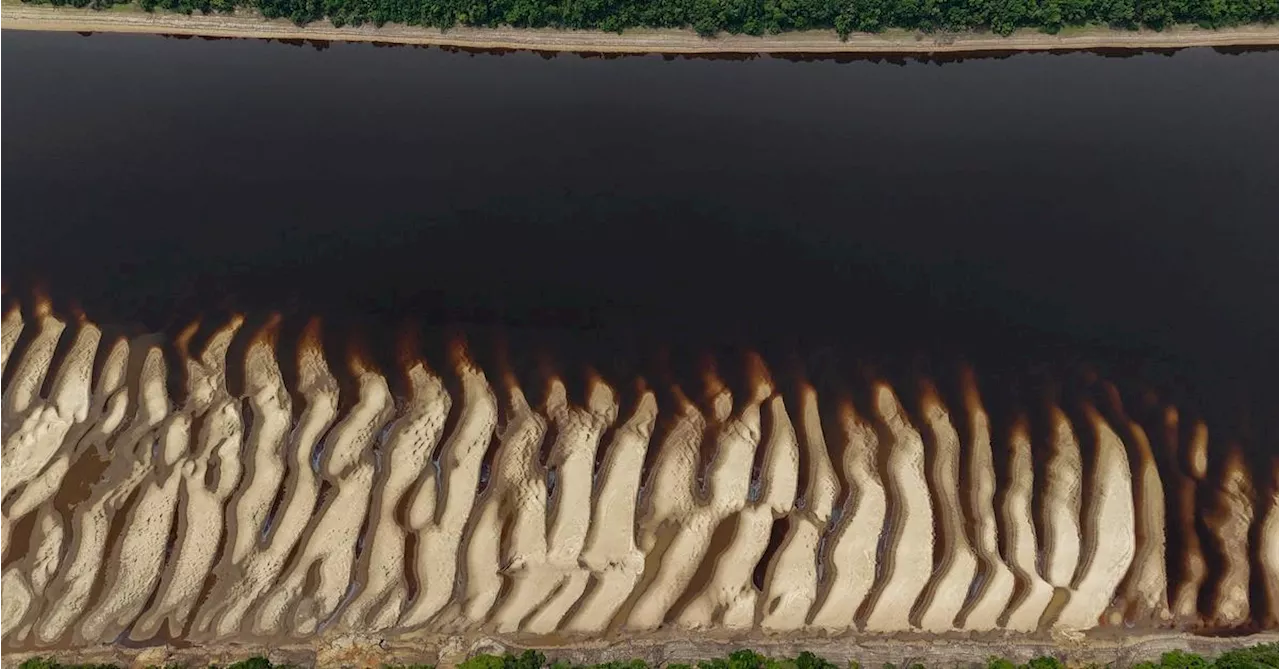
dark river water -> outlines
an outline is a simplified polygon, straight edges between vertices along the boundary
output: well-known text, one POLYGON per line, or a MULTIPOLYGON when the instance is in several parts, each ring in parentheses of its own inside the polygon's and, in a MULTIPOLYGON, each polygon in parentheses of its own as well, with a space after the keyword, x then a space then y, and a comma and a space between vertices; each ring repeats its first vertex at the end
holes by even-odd
POLYGON ((573 334, 597 346, 662 340, 692 347, 727 344, 851 350, 858 356, 902 351, 1013 358, 1072 354, 1144 366, 1155 360, 1191 386, 1247 388, 1274 425, 1277 327, 1277 57, 1274 51, 1223 53, 1203 49, 1117 58, 1088 53, 1019 55, 941 63, 917 60, 746 60, 457 53, 436 49, 339 44, 323 49, 269 42, 5 31, 3 38, 3 274, 10 297, 40 281, 58 301, 78 301, 95 320, 168 327, 195 310, 272 308, 385 324, 407 319, 573 334))

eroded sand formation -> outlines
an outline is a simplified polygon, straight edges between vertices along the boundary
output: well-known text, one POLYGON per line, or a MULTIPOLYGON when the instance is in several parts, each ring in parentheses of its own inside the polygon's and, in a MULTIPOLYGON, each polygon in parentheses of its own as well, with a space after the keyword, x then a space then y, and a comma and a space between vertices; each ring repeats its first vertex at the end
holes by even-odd
POLYGON ((277 358, 278 318, 251 332, 239 317, 215 329, 194 352, 195 325, 169 343, 158 337, 111 338, 87 321, 70 324, 45 309, 5 314, 3 328, 3 638, 6 649, 81 647, 127 639, 139 643, 254 641, 343 633, 401 634, 479 631, 557 639, 669 629, 834 633, 1087 630, 1111 626, 1240 629, 1277 624, 1277 472, 1250 471, 1238 445, 1162 406, 1149 435, 1109 385, 1067 407, 1053 399, 1040 414, 1041 430, 1022 412, 992 422, 973 372, 964 370, 950 395, 923 378, 910 393, 873 379, 861 400, 822 397, 808 384, 782 393, 758 356, 747 359, 748 388, 737 395, 711 371, 698 389, 638 390, 631 401, 594 375, 578 399, 554 376, 535 407, 510 371, 481 369, 459 344, 452 349, 452 369, 432 370, 409 346, 400 355, 405 396, 368 360, 328 360, 317 322, 305 328, 289 362, 277 358))

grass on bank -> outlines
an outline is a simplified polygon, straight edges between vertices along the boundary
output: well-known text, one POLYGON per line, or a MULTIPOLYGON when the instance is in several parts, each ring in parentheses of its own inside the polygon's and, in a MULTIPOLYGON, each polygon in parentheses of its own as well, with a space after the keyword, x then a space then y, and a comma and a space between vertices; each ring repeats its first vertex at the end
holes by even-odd
MULTIPOLYGON (((1196 654, 1174 651, 1166 653, 1158 660, 1134 664, 1131 669, 1277 669, 1280 665, 1280 649, 1275 642, 1227 651, 1212 661, 1196 654)), ((807 651, 794 658, 769 658, 750 650, 738 650, 723 658, 700 661, 695 664, 668 663, 665 669, 870 669, 853 660, 845 668, 807 651)), ((577 665, 562 661, 549 662, 542 652, 527 650, 519 655, 478 655, 459 664, 457 669, 649 669, 647 663, 639 659, 623 662, 610 662, 591 665, 577 665)), ((991 658, 986 665, 987 669, 1066 669, 1067 665, 1057 658, 1042 656, 1023 664, 1000 658, 991 658)), ((53 659, 30 658, 19 665, 20 669, 120 669, 116 664, 63 664, 53 659)), ((274 664, 264 657, 254 657, 225 666, 208 664, 208 669, 284 669, 294 667, 287 664, 274 664)), ((414 664, 410 665, 383 665, 381 669, 434 669, 434 665, 414 664)), ((195 669, 181 663, 147 669, 195 669)), ((912 664, 902 669, 925 669, 923 664, 912 664)), ((894 665, 886 663, 880 669, 900 669, 894 665)), ((1102 669, 1102 665, 1089 665, 1089 669, 1102 669)))

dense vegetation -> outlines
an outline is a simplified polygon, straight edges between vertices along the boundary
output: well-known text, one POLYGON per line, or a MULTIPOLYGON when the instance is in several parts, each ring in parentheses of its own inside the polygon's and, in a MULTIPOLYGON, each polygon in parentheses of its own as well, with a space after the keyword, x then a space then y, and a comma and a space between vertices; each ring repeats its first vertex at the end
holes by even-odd
POLYGON ((691 27, 704 36, 722 32, 758 35, 808 29, 836 30, 842 37, 854 32, 878 32, 890 27, 931 31, 988 30, 1005 35, 1020 27, 1037 28, 1053 34, 1066 27, 1093 24, 1129 28, 1144 26, 1157 29, 1176 24, 1198 24, 1205 27, 1222 27, 1246 23, 1275 22, 1279 10, 1277 0, 24 0, 99 9, 136 1, 149 11, 160 9, 183 12, 226 12, 248 7, 270 18, 289 18, 300 25, 327 17, 336 25, 397 23, 432 27, 479 26, 551 27, 616 31, 631 27, 674 28, 691 27))
MULTIPOLYGON (((1166 653, 1158 661, 1135 664, 1131 669, 1277 669, 1280 658, 1276 642, 1228 651, 1212 661, 1198 655, 1177 651, 1166 653)), ((643 660, 604 663, 593 665, 576 665, 561 661, 548 663, 544 653, 528 650, 519 655, 478 655, 459 664, 457 669, 649 669, 643 660)), ((751 650, 739 650, 724 658, 701 661, 696 664, 696 669, 839 669, 838 665, 805 651, 793 659, 768 658, 751 650)), ((1065 669, 1067 665, 1056 658, 1046 656, 1036 658, 1024 664, 1017 664, 1005 659, 992 658, 987 663, 987 669, 1065 669)), ((114 665, 69 665, 42 658, 33 658, 22 663, 19 669, 119 669, 114 665)), ((291 665, 274 665, 266 658, 254 657, 228 666, 224 669, 285 669, 291 665)), ((384 665, 382 669, 435 669, 429 665, 384 665)), ((668 664, 665 669, 694 669, 695 665, 681 664, 668 664)), ((859 662, 850 662, 847 669, 863 669, 859 662)), ((185 665, 169 665, 162 669, 186 669, 185 665)), ((923 669, 923 665, 911 664, 904 669, 923 669)), ((885 664, 881 669, 897 669, 893 664, 885 664)), ((208 669, 221 669, 216 665, 210 665, 208 669)))

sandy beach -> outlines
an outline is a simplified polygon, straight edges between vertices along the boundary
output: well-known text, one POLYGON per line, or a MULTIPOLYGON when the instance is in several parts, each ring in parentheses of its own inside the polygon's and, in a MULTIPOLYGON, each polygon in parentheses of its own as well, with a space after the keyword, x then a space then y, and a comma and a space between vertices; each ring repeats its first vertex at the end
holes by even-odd
POLYGON ((284 19, 270 20, 250 14, 191 16, 167 13, 148 14, 139 10, 103 11, 65 7, 37 6, 6 2, 0 12, 0 24, 5 29, 52 31, 137 33, 247 38, 374 42, 445 46, 481 49, 517 49, 572 52, 705 54, 728 53, 944 53, 996 51, 1043 51, 1105 49, 1162 49, 1207 46, 1273 46, 1280 42, 1276 25, 1249 25, 1215 31, 1187 25, 1162 31, 1130 31, 1101 28, 1068 29, 1055 36, 1023 29, 1008 37, 971 33, 927 34, 896 29, 877 34, 855 33, 844 41, 831 31, 807 31, 765 36, 732 35, 704 38, 689 30, 629 30, 619 33, 588 30, 489 28, 455 28, 447 30, 388 24, 380 28, 346 26, 339 28, 324 20, 300 27, 284 19))

